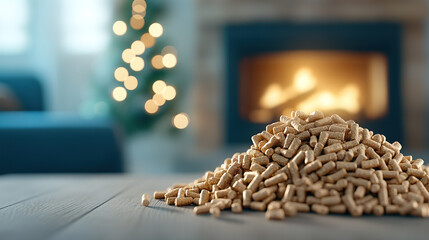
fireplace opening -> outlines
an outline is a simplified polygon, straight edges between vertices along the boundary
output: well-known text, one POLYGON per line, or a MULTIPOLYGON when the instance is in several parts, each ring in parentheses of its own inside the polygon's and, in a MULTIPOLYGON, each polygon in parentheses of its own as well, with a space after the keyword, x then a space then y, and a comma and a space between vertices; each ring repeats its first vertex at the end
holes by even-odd
POLYGON ((375 119, 384 117, 388 111, 388 98, 387 59, 383 53, 361 53, 342 51, 287 51, 285 52, 266 54, 244 58, 240 61, 239 76, 239 109, 241 118, 249 120, 250 122, 266 124, 277 120, 280 115, 290 115, 292 111, 299 109, 308 113, 316 110, 320 110, 327 114, 337 113, 346 118, 358 121, 364 119, 375 119))
POLYGON ((225 143, 246 143, 254 133, 262 131, 267 123, 278 120, 281 114, 289 115, 291 111, 298 110, 306 111, 321 110, 328 114, 337 113, 346 119, 356 120, 364 127, 383 134, 392 141, 403 141, 403 125, 402 108, 404 101, 402 94, 402 25, 393 22, 339 23, 293 23, 289 22, 277 23, 268 22, 227 25, 224 32, 225 40, 226 97, 225 104, 225 143))

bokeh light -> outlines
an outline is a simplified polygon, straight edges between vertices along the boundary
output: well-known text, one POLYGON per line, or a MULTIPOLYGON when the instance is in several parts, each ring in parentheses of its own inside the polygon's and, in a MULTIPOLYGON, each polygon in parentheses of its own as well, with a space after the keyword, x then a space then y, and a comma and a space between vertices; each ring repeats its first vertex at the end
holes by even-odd
POLYGON ((179 129, 183 129, 187 127, 189 124, 189 118, 187 114, 185 113, 178 113, 172 120, 172 122, 173 126, 179 129))
POLYGON ((120 82, 122 82, 126 80, 129 74, 127 69, 123 67, 119 67, 115 70, 114 75, 115 79, 120 82))
POLYGON ((127 30, 127 26, 125 22, 123 21, 116 21, 113 25, 113 31, 115 35, 120 36, 124 35, 125 34, 127 30))
POLYGON ((132 90, 136 89, 138 85, 138 81, 136 77, 132 76, 128 76, 126 80, 124 81, 124 85, 126 89, 131 90, 132 90))
POLYGON ((126 88, 121 87, 117 87, 112 91, 112 95, 113 99, 119 102, 120 102, 126 99, 127 95, 127 93, 125 89, 126 88))
POLYGON ((139 30, 143 28, 145 22, 143 17, 139 15, 136 15, 136 14, 132 16, 130 20, 130 24, 131 28, 136 29, 134 30, 139 30))
POLYGON ((167 68, 173 68, 177 63, 177 59, 175 55, 170 53, 167 53, 169 54, 164 55, 162 59, 162 61, 163 65, 167 68))
POLYGON ((153 98, 152 98, 156 105, 157 104, 159 106, 160 106, 164 105, 166 101, 164 97, 163 98, 162 94, 154 94, 153 98))
POLYGON ((140 4, 135 4, 134 6, 133 4, 132 10, 136 13, 141 14, 139 13, 144 13, 146 9, 146 7, 144 5, 140 4))
POLYGON ((151 61, 152 65, 155 69, 162 69, 164 67, 163 62, 163 57, 160 55, 155 55, 152 59, 151 61))
POLYGON ((163 33, 163 28, 161 24, 157 23, 154 23, 150 25, 148 30, 150 34, 151 35, 156 38, 161 36, 163 33))
POLYGON ((141 37, 140 39, 144 44, 146 48, 150 48, 150 47, 154 46, 155 42, 155 38, 151 35, 148 33, 144 33, 141 37))
POLYGON ((154 82, 152 86, 153 91, 157 94, 162 94, 163 91, 166 86, 166 83, 165 82, 161 80, 158 80, 154 82))
POLYGON ((145 46, 143 42, 136 40, 138 41, 134 41, 131 46, 131 49, 135 55, 139 55, 143 54, 145 50, 145 46))
POLYGON ((135 71, 141 71, 144 67, 144 60, 140 57, 136 57, 134 58, 133 58, 130 64, 131 69, 135 71))
POLYGON ((145 0, 134 0, 132 4, 132 7, 135 7, 136 5, 140 5, 144 7, 146 11, 147 4, 145 0))
POLYGON ((123 61, 127 63, 131 63, 132 60, 136 57, 134 53, 131 49, 125 49, 122 53, 122 57, 123 61))
POLYGON ((148 99, 150 100, 147 100, 144 106, 144 110, 145 109, 147 113, 152 114, 156 113, 157 112, 159 108, 152 99, 148 99))
POLYGON ((168 46, 164 47, 161 51, 161 55, 165 55, 169 53, 171 53, 177 56, 177 51, 175 47, 171 46, 168 46))
POLYGON ((163 89, 162 95, 166 100, 170 100, 174 99, 176 95, 176 91, 174 87, 172 86, 168 86, 163 89))

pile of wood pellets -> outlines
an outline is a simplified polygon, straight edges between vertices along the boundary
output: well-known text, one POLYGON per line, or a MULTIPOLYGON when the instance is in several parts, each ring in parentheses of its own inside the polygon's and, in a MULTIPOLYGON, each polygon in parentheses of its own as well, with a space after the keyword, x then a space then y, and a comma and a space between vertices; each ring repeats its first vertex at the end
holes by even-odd
MULTIPOLYGON (((229 209, 234 213, 240 213, 244 208, 264 212, 267 219, 278 220, 294 216, 299 212, 313 212, 323 215, 331 213, 342 214, 349 214, 356 217, 368 214, 379 216, 386 214, 412 215, 422 217, 429 217, 429 167, 425 166, 423 159, 414 159, 410 156, 405 156, 400 152, 402 145, 397 142, 389 143, 384 135, 376 134, 351 120, 346 121, 337 115, 326 116, 318 110, 308 114, 301 111, 295 111, 290 116, 281 116, 279 121, 268 125, 264 131, 251 137, 252 145, 246 152, 234 154, 231 158, 227 158, 221 166, 212 171, 207 171, 203 177, 188 184, 177 184, 164 191, 154 192, 154 199, 165 199, 167 204, 178 206, 195 205, 194 214, 210 214, 218 218, 221 211, 229 209)), ((148 194, 143 194, 142 203, 146 207, 151 199, 148 194)))

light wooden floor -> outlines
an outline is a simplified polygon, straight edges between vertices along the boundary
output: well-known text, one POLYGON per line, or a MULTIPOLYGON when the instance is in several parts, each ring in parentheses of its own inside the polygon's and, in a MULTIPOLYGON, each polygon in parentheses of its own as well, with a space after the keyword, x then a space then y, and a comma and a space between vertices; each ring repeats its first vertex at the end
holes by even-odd
POLYGON ((411 217, 389 216, 380 217, 368 216, 357 218, 340 215, 321 216, 313 214, 300 214, 294 218, 289 218, 280 222, 266 221, 262 212, 245 211, 241 214, 234 214, 230 212, 222 212, 220 219, 214 219, 209 216, 194 216, 191 207, 179 208, 168 206, 162 201, 152 200, 149 207, 143 207, 139 204, 142 192, 151 193, 155 190, 161 190, 176 182, 188 182, 196 178, 196 175, 181 175, 165 177, 159 176, 141 177, 121 175, 12 175, 0 177, 0 240, 19 239, 184 239, 188 240, 197 239, 340 239, 429 239, 429 219, 411 217))

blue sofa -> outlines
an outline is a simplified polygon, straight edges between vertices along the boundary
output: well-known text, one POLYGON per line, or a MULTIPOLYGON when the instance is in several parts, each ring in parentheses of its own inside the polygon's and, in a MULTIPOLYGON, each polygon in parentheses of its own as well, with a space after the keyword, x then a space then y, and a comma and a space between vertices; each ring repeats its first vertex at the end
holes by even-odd
POLYGON ((113 121, 107 118, 85 119, 76 115, 55 113, 44 111, 43 96, 42 88, 39 81, 35 78, 30 76, 5 76, 0 78, 0 84, 8 86, 18 99, 24 111, 0 112, 0 174, 11 173, 90 173, 123 172, 123 161, 121 141, 119 128, 115 128, 113 121))

